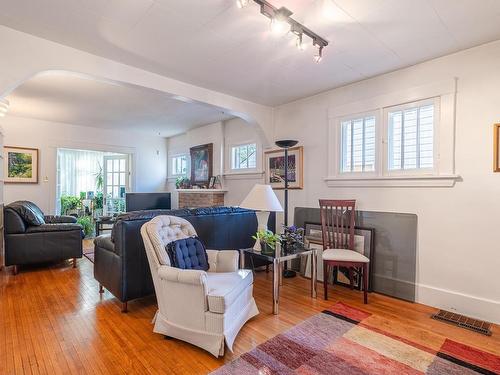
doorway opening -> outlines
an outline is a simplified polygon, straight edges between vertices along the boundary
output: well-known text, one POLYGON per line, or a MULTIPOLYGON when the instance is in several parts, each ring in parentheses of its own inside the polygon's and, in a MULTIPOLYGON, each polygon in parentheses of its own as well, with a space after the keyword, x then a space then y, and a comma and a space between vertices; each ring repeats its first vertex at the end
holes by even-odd
POLYGON ((127 154, 89 150, 57 148, 57 175, 56 198, 56 212, 63 215, 71 215, 77 217, 79 223, 83 225, 86 236, 92 236, 95 228, 95 221, 103 217, 116 215, 125 211, 125 193, 130 190, 130 164, 131 155, 127 154))

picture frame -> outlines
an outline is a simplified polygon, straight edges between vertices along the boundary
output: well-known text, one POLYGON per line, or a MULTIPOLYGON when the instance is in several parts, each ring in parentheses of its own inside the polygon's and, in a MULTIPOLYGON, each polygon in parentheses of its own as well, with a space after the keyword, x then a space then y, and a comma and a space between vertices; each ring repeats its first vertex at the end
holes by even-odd
MULTIPOLYGON (((264 151, 265 175, 265 184, 269 184, 274 189, 284 189, 284 158, 285 154, 284 149, 279 149, 275 150, 264 151)), ((303 189, 303 146, 298 146, 288 149, 288 165, 289 189, 303 189)))
POLYGON ((211 176, 209 181, 208 188, 209 189, 214 189, 215 187, 215 183, 217 179, 217 177, 215 176, 211 176))
POLYGON ((213 143, 190 147, 191 167, 191 184, 197 186, 203 187, 207 187, 213 174, 213 143))
POLYGON ((500 123, 496 123, 498 124, 494 124, 493 134, 494 138, 493 146, 493 171, 496 172, 500 172, 500 123))
POLYGON ((39 150, 35 148, 30 148, 10 146, 4 146, 4 170, 5 172, 4 183, 25 183, 34 184, 38 183, 39 157, 39 150))
MULTIPOLYGON (((375 235, 375 230, 371 228, 355 226, 355 232, 354 244, 355 250, 370 259, 368 282, 368 290, 372 291, 372 268, 374 255, 375 235)), ((322 234, 322 228, 320 223, 304 222, 305 236, 309 243, 317 246, 320 245, 322 250, 323 243, 322 234)), ((335 271, 333 277, 333 283, 350 288, 350 283, 347 268, 341 267, 340 269, 335 271)), ((361 279, 360 275, 354 275, 354 287, 361 291, 361 279)), ((318 272, 318 276, 322 276, 322 265, 317 265, 321 268, 321 272, 318 272)), ((306 268, 307 273, 308 268, 306 268)), ((306 277, 308 276, 306 272, 306 277)))

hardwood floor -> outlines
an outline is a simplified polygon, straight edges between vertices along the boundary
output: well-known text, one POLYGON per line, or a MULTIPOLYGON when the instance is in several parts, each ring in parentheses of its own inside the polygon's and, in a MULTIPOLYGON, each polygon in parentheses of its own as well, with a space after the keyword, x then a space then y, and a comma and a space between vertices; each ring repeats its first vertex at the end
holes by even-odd
MULTIPOLYGON (((92 265, 87 259, 78 259, 78 268, 72 268, 71 261, 56 265, 28 269, 22 268, 16 277, 9 268, 0 271, 0 374, 205 374, 270 338, 340 300, 351 305, 376 314, 374 321, 384 329, 430 346, 434 339, 441 335, 485 350, 500 355, 500 329, 495 325, 493 337, 487 337, 442 323, 428 318, 434 309, 418 304, 413 304, 372 293, 369 297, 369 305, 362 305, 362 293, 337 287, 330 291, 330 301, 309 298, 309 281, 300 277, 285 280, 281 295, 280 316, 273 316, 271 302, 272 274, 257 273, 253 291, 261 313, 245 325, 235 342, 235 354, 228 352, 224 358, 218 360, 208 353, 191 345, 172 339, 168 340, 152 332, 151 320, 156 310, 155 298, 151 297, 129 302, 129 313, 121 314, 119 302, 107 291, 103 294, 98 294, 98 283, 93 279, 92 265)), ((323 289, 318 284, 320 297, 323 289)))

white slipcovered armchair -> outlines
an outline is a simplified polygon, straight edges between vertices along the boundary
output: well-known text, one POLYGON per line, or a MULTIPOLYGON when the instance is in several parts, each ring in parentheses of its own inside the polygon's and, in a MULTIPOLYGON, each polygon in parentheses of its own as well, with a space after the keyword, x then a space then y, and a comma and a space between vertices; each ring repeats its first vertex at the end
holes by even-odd
POLYGON ((158 216, 142 226, 141 232, 150 266, 159 308, 154 319, 154 332, 159 333, 191 343, 206 350, 217 357, 224 355, 224 340, 230 350, 239 331, 246 321, 259 313, 252 294, 253 286, 253 275, 251 271, 238 269, 238 252, 230 250, 219 251, 207 250, 209 266, 208 272, 197 270, 187 270, 170 267, 170 262, 165 246, 172 241, 197 235, 194 228, 187 220, 173 216, 158 216))

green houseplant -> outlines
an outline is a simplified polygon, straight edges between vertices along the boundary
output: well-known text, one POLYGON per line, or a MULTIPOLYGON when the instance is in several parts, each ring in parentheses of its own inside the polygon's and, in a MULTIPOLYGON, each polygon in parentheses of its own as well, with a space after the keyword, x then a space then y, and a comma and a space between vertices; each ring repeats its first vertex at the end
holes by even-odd
POLYGON ((93 235, 94 231, 94 223, 91 216, 84 216, 77 218, 77 223, 81 225, 82 225, 85 236, 85 237, 89 237, 93 235))
POLYGON ((276 242, 280 240, 280 236, 276 234, 269 230, 258 230, 252 238, 255 240, 260 242, 261 248, 262 253, 267 254, 273 254, 276 249, 276 242))
POLYGON ((80 207, 81 203, 81 201, 79 197, 67 195, 62 195, 60 199, 61 207, 61 212, 63 215, 67 215, 71 213, 76 213, 73 211, 75 211, 80 207))

